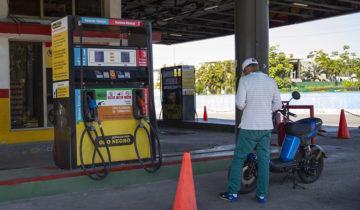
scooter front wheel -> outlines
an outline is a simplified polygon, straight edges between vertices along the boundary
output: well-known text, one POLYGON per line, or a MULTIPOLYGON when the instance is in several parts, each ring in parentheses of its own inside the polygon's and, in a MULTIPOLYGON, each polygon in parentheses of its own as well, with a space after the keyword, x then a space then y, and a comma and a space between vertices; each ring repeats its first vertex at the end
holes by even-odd
MULTIPOLYGON (((248 157, 244 163, 243 169, 242 172, 241 184, 240 191, 237 193, 242 194, 246 194, 254 191, 257 187, 257 175, 258 177, 257 170, 257 165, 256 161, 253 160, 253 161, 248 157)), ((228 178, 230 175, 231 166, 228 171, 228 178)))

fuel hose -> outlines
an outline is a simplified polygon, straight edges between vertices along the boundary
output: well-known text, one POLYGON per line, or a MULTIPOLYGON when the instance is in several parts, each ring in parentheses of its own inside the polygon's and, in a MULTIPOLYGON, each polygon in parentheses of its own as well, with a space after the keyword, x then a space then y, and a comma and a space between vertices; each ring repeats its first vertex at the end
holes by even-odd
POLYGON ((144 170, 149 173, 153 173, 157 171, 161 166, 162 162, 162 155, 160 143, 157 129, 144 119, 142 118, 138 120, 138 124, 134 132, 134 146, 136 154, 137 154, 138 160, 144 170), (144 129, 145 132, 149 141, 151 167, 147 167, 144 162, 139 153, 137 143, 137 134, 140 129, 144 129), (144 123, 144 122, 149 125, 154 137, 154 145, 152 142, 149 130, 147 128, 144 123), (155 152, 153 147, 153 146, 155 147, 155 152))
MULTIPOLYGON (((98 124, 102 139, 104 142, 108 157, 108 162, 107 164, 100 150, 99 140, 99 136, 92 122, 87 123, 85 119, 85 110, 83 106, 82 111, 82 115, 85 128, 82 134, 80 139, 79 150, 80 150, 79 154, 80 158, 81 166, 84 172, 90 179, 98 181, 103 179, 107 177, 110 172, 111 168, 111 156, 110 152, 102 127, 101 122, 97 118, 97 108, 95 100, 91 101, 90 99, 90 108, 94 110, 95 120, 98 124), (83 143, 85 134, 88 134, 90 140, 94 147, 90 169, 91 168, 94 173, 90 173, 90 170, 88 171, 89 166, 86 166, 84 162, 83 151, 83 143), (97 166, 102 164, 103 168, 103 172, 98 172, 97 166), (100 158, 101 162, 100 164, 96 164, 96 153, 100 158), (95 140, 92 134, 93 132, 95 136, 95 140)), ((79 32, 80 44, 80 78, 81 100, 81 104, 84 105, 86 94, 85 96, 83 91, 84 87, 83 72, 83 61, 82 38, 82 24, 81 19, 78 19, 79 32)))

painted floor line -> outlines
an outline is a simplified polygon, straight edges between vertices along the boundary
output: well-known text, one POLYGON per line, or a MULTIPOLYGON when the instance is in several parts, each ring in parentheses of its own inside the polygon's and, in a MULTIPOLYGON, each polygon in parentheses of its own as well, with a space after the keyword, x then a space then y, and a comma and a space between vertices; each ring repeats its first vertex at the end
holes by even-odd
MULTIPOLYGON (((17 179, 0 181, 0 186, 18 185, 21 184, 31 182, 36 182, 54 180, 59 179, 76 177, 81 176, 85 176, 86 174, 82 171, 78 171, 76 172, 71 172, 67 173, 50 175, 34 177, 26 178, 21 178, 17 179)), ((196 159, 192 159, 192 162, 203 162, 217 160, 229 159, 233 157, 233 155, 225 155, 227 156, 208 157, 196 159)), ((132 170, 141 169, 141 165, 135 165, 133 166, 128 166, 116 167, 111 169, 111 172, 116 172, 132 170)), ((174 161, 166 162, 162 163, 162 166, 181 164, 182 160, 178 160, 174 161)), ((97 171, 100 173, 104 172, 103 171, 103 169, 97 171)), ((148 164, 145 166, 150 167, 151 165, 152 164, 148 164)), ((91 170, 90 174, 95 174, 91 170)))

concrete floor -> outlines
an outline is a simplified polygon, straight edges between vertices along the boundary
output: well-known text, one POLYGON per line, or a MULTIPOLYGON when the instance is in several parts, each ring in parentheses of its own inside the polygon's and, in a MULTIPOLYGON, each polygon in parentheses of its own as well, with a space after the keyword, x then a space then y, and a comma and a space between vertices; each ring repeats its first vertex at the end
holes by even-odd
MULTIPOLYGON (((327 132, 316 138, 317 144, 321 145, 326 150, 328 157, 325 161, 323 173, 318 181, 309 185, 303 185, 306 189, 292 189, 291 181, 279 184, 285 174, 271 174, 268 201, 265 205, 256 203, 253 193, 241 195, 237 203, 229 203, 218 198, 217 194, 226 190, 226 171, 200 175, 194 177, 196 196, 198 209, 325 209, 360 209, 360 199, 358 195, 358 189, 360 189, 360 141, 360 129, 355 128, 350 130, 351 139, 336 139, 337 131, 327 132)), ((1 202, 0 209, 13 209, 17 210, 30 209, 125 209, 129 210, 146 209, 172 209, 176 191, 178 179, 171 179, 162 181, 119 187, 115 187, 99 190, 70 193, 20 200, 1 202)), ((161 134, 162 144, 164 149, 164 153, 179 152, 186 150, 192 151, 207 148, 216 148, 217 146, 232 145, 234 141, 234 134, 225 132, 176 129, 163 128, 161 134)), ((40 162, 46 165, 42 157, 38 157, 40 162)), ((272 140, 276 140, 275 134, 272 140)))

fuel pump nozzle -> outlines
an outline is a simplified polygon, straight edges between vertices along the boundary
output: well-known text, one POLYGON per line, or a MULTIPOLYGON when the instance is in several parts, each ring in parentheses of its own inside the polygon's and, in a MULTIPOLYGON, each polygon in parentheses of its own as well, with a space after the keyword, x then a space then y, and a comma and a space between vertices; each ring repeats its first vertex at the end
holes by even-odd
POLYGON ((135 97, 137 97, 138 105, 140 106, 141 110, 141 114, 144 118, 146 114, 145 107, 145 103, 144 99, 138 96, 135 97))
POLYGON ((146 119, 146 114, 145 101, 143 95, 143 90, 139 89, 135 90, 133 90, 133 114, 134 118, 141 121, 142 119, 146 119))

